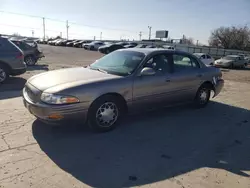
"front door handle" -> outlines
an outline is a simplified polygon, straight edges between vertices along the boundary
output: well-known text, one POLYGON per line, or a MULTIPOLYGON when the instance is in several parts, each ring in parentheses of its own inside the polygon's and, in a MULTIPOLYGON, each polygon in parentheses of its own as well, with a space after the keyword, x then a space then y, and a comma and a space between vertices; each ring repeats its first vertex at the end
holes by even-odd
POLYGON ((202 77, 204 75, 202 74, 198 74, 197 77, 202 77))
POLYGON ((170 82, 170 79, 166 79, 165 82, 170 82))

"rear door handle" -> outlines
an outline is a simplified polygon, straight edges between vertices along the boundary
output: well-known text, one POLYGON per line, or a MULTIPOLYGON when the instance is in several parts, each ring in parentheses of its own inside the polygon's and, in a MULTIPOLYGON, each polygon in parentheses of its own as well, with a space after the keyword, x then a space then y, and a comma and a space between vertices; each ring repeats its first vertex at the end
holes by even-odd
POLYGON ((170 79, 166 79, 165 82, 170 82, 170 79))

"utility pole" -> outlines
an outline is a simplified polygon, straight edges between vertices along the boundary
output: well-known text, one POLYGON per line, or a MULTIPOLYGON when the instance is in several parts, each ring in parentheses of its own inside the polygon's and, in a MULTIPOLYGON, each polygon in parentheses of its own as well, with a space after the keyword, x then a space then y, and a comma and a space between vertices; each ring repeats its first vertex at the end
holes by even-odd
POLYGON ((32 30, 32 37, 34 37, 34 30, 32 30))
POLYGON ((149 32, 149 41, 151 38, 151 32, 152 26, 148 26, 149 32))
POLYGON ((100 32, 100 40, 102 40, 102 32, 100 32))
POLYGON ((139 35, 139 40, 141 41, 142 32, 140 30, 139 35))
POLYGON ((68 19, 66 22, 66 29, 67 41, 68 39, 68 28, 69 30, 68 19))
POLYGON ((43 18, 43 40, 45 40, 45 18, 43 16, 42 20, 43 18))

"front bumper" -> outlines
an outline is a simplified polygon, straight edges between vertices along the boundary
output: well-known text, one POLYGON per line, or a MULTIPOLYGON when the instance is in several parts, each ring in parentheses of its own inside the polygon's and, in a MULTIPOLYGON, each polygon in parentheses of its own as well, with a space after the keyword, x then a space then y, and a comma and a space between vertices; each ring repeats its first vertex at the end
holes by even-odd
POLYGON ((84 124, 86 122, 87 118, 87 112, 89 112, 85 109, 82 109, 82 104, 80 103, 69 105, 51 105, 40 102, 32 102, 25 91, 23 91, 23 100, 24 106, 28 109, 30 113, 40 120, 46 123, 51 124, 61 124, 66 122, 79 121, 84 124))
POLYGON ((221 91, 224 86, 224 80, 222 79, 221 79, 217 80, 217 81, 214 85, 214 96, 213 97, 217 96, 221 91))

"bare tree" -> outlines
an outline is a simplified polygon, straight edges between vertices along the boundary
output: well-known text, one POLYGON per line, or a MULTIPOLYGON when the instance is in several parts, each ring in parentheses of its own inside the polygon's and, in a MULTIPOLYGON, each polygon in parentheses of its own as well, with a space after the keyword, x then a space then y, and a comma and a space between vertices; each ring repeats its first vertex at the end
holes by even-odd
POLYGON ((194 39, 190 37, 186 38, 184 35, 183 39, 182 39, 184 44, 193 45, 194 45, 194 39))
POLYGON ((248 45, 250 41, 250 30, 247 26, 241 27, 237 27, 234 26, 230 27, 222 27, 218 28, 211 32, 211 35, 209 39, 209 44, 210 46, 227 48, 231 49, 235 49, 244 50, 248 45))

